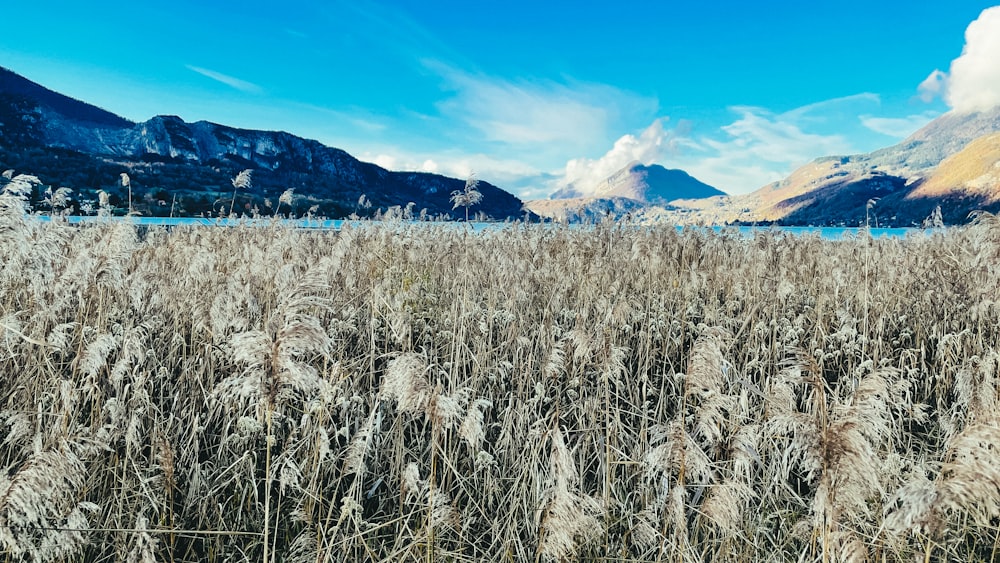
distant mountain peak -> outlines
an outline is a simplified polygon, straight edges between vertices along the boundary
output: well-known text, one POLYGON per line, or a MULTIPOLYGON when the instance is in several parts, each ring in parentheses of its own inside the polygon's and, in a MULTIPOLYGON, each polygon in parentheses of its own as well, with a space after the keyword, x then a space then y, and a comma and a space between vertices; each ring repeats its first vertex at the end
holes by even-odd
POLYGON ((658 221, 672 212, 684 213, 693 207, 705 206, 710 199, 727 196, 724 192, 701 182, 682 170, 669 169, 657 164, 645 165, 638 161, 633 161, 596 184, 582 191, 577 184, 570 184, 557 191, 548 199, 527 202, 526 207, 538 214, 556 220, 570 222, 605 220, 658 221))
POLYGON ((575 184, 571 184, 554 193, 550 199, 563 199, 592 197, 605 199, 626 198, 645 204, 665 205, 675 200, 684 199, 697 199, 726 195, 725 193, 694 178, 683 170, 669 169, 657 164, 645 165, 638 161, 633 161, 595 185, 582 189, 575 184))

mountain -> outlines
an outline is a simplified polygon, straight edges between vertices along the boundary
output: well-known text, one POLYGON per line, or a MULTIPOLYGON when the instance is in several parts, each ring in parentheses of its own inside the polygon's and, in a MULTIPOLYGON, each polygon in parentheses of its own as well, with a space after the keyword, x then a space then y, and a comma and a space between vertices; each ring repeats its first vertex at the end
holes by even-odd
POLYGON ((965 113, 950 112, 936 119, 897 145, 865 154, 821 158, 795 171, 786 179, 766 186, 750 194, 732 198, 729 216, 742 222, 774 222, 782 224, 863 224, 869 217, 875 217, 883 225, 906 226, 918 224, 940 206, 945 223, 960 223, 966 221, 970 212, 981 209, 994 212, 1000 209, 1000 107, 987 112, 965 113))
POLYGON ((656 164, 646 165, 633 161, 601 182, 584 190, 580 190, 576 185, 571 184, 562 188, 553 194, 550 199, 559 199, 593 197, 598 198, 628 198, 642 203, 658 205, 667 205, 672 201, 680 199, 697 199, 727 194, 694 178, 682 170, 668 169, 656 164))
MULTIPOLYGON (((283 132, 246 130, 203 121, 189 123, 176 116, 159 116, 136 124, 98 107, 64 96, 0 67, 0 169, 13 169, 38 176, 46 185, 72 187, 77 206, 97 200, 97 189, 110 193, 112 205, 127 209, 128 192, 118 181, 121 172, 129 174, 136 208, 146 215, 194 215, 227 211, 233 199, 232 179, 243 169, 253 169, 251 187, 236 194, 236 205, 244 210, 259 209, 263 214, 287 189, 294 189, 293 205, 281 208, 300 215, 310 211, 330 217, 343 217, 353 213, 367 216, 394 207, 424 210, 429 216, 456 215, 450 200, 451 192, 463 189, 466 181, 428 173, 388 171, 374 164, 359 161, 345 151, 283 132)), ((481 180, 482 202, 470 210, 497 219, 524 218, 523 202, 506 191, 481 180)))
POLYGON ((541 216, 568 222, 592 221, 608 217, 619 219, 627 217, 633 220, 641 221, 648 216, 661 215, 663 211, 683 211, 688 207, 708 198, 725 197, 725 193, 694 178, 682 170, 668 169, 657 164, 643 165, 638 162, 632 162, 596 185, 581 189, 572 183, 554 192, 548 200, 532 200, 526 204, 527 208, 541 216))
POLYGON ((83 124, 91 124, 99 127, 118 128, 131 127, 133 123, 110 112, 86 103, 52 91, 0 66, 0 96, 4 97, 7 103, 15 102, 21 100, 33 101, 36 107, 53 112, 66 119, 83 124))
POLYGON ((907 195, 907 199, 938 198, 963 195, 980 198, 985 202, 992 203, 1000 199, 1000 132, 981 136, 970 142, 960 151, 946 158, 921 182, 907 195))

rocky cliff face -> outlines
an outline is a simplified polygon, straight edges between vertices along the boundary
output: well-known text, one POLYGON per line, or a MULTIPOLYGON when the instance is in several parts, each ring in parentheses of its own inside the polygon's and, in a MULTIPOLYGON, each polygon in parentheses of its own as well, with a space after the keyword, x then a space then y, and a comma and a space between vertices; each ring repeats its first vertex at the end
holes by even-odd
MULTIPOLYGON (((463 188, 466 181, 432 174, 387 171, 373 164, 362 162, 342 150, 283 132, 238 129, 203 121, 188 123, 176 116, 159 116, 137 124, 90 105, 58 94, 0 67, 0 163, 0 168, 12 168, 36 174, 46 183, 74 188, 84 198, 98 189, 120 192, 114 183, 120 172, 129 172, 135 189, 152 195, 156 203, 181 196, 185 214, 207 213, 232 189, 230 179, 243 169, 254 169, 252 187, 242 194, 241 209, 266 209, 265 200, 273 201, 288 188, 293 189, 302 211, 316 206, 316 212, 337 218, 351 213, 370 214, 396 206, 405 208, 408 204, 431 215, 460 215, 452 210, 450 193, 463 188), (362 194, 367 204, 358 204, 362 194)), ((484 201, 470 210, 497 219, 524 218, 521 200, 488 182, 479 182, 484 201)), ((164 212, 146 198, 142 200, 149 215, 164 212)))

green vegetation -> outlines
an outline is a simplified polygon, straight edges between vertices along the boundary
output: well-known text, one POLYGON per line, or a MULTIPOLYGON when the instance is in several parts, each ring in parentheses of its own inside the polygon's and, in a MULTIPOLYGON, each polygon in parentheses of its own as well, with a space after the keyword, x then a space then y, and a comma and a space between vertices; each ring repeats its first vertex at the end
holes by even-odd
POLYGON ((0 544, 7 561, 833 561, 994 560, 1000 538, 1000 423, 998 417, 1000 223, 986 215, 974 225, 908 239, 826 241, 765 232, 750 237, 668 227, 566 229, 524 224, 478 235, 455 225, 390 222, 332 232, 266 227, 148 229, 140 232, 127 221, 76 227, 26 217, 23 199, 11 190, 0 198, 0 544))

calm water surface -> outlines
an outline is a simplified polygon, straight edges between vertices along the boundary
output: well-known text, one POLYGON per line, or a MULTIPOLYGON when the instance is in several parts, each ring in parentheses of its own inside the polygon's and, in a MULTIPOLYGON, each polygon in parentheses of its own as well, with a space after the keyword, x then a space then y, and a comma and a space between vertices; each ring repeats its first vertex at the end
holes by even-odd
MULTIPOLYGON (((115 221, 128 221, 141 226, 219 226, 223 227, 240 226, 270 226, 273 222, 272 218, 252 219, 204 218, 122 217, 69 216, 64 218, 53 219, 47 216, 37 216, 42 220, 64 220, 71 224, 82 224, 115 221)), ((864 232, 865 228, 847 227, 708 227, 717 232, 738 231, 741 235, 751 236, 757 232, 775 231, 798 235, 819 235, 822 239, 833 240, 855 237, 864 232)), ((294 219, 278 220, 282 226, 317 229, 339 230, 347 226, 354 228, 381 223, 368 220, 358 221, 344 220, 294 219)), ((933 230, 916 228, 871 228, 869 233, 876 238, 901 238, 906 236, 933 232, 933 230)), ((467 224, 476 232, 499 230, 516 226, 508 223, 471 222, 467 224)), ((678 227, 679 231, 692 228, 698 229, 703 227, 678 227)), ((464 223, 449 223, 457 228, 464 223)))

